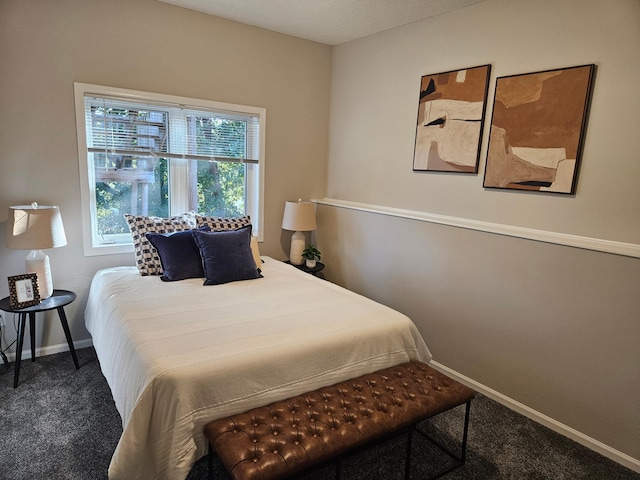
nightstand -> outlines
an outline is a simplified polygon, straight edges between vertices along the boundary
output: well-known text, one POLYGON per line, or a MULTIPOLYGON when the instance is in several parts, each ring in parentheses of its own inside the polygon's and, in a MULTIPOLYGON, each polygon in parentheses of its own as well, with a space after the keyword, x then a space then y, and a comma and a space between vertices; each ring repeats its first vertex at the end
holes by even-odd
POLYGON ((78 362, 64 309, 65 306, 73 302, 76 298, 76 293, 65 290, 54 290, 52 296, 46 299, 42 300, 40 304, 25 308, 19 309, 13 309, 10 304, 10 298, 6 297, 0 300, 0 309, 6 312, 19 314, 19 323, 13 388, 16 388, 18 384, 26 321, 27 314, 29 314, 30 340, 32 358, 32 362, 36 361, 35 339, 35 325, 36 313, 56 309, 65 334, 66 338, 76 369, 80 368, 78 362))
POLYGON ((304 263, 300 265, 294 265, 289 261, 285 261, 285 263, 292 265, 300 270, 313 275, 319 278, 324 279, 324 274, 320 273, 325 268, 324 264, 320 262, 316 262, 316 266, 313 268, 308 268, 304 263))

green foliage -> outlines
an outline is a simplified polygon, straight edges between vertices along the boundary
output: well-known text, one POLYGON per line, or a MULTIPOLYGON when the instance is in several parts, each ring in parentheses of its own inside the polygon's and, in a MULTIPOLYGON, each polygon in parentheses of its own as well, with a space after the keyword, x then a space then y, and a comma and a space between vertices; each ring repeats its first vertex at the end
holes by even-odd
MULTIPOLYGON (((96 206, 99 235, 128 233, 128 227, 122 215, 134 211, 142 212, 142 205, 146 202, 148 206, 147 214, 162 217, 169 217, 169 181, 170 169, 168 160, 161 158, 156 160, 154 165, 139 161, 136 157, 116 158, 112 155, 94 154, 93 161, 97 168, 138 170, 153 167, 154 181, 147 184, 148 192, 146 198, 141 197, 146 194, 144 188, 139 188, 137 197, 132 200, 132 184, 128 182, 107 181, 103 182, 96 182, 96 206), (131 201, 136 202, 136 208, 132 207, 131 201)), ((245 214, 245 189, 246 168, 243 163, 200 160, 193 160, 192 166, 196 171, 194 178, 195 185, 190 186, 194 191, 198 212, 212 216, 229 217, 241 216, 245 214)), ((196 153, 213 157, 246 158, 246 122, 227 119, 199 117, 186 117, 190 127, 195 129, 196 153)), ((129 112, 110 112, 125 117, 129 112)), ((138 120, 147 112, 136 112, 138 120)))
POLYGON ((125 212, 130 211, 130 207, 131 185, 113 182, 101 182, 96 184, 96 204, 98 228, 98 234, 101 236, 112 234, 126 233, 128 228, 121 212, 125 212))
MULTIPOLYGON (((212 216, 231 217, 241 216, 245 214, 245 167, 242 163, 207 161, 199 161, 197 169, 198 197, 198 211, 212 216)), ((215 117, 196 117, 195 121, 197 148, 197 153, 214 157, 244 158, 246 154, 246 123, 242 121, 237 121, 215 117)))
POLYGON ((197 184, 198 192, 198 211, 208 215, 224 217, 235 217, 244 215, 245 211, 245 168, 243 164, 222 162, 207 162, 199 161, 198 166, 197 184))
POLYGON ((302 255, 302 257, 309 260, 317 260, 317 261, 321 260, 321 253, 314 245, 310 244, 303 250, 302 255))

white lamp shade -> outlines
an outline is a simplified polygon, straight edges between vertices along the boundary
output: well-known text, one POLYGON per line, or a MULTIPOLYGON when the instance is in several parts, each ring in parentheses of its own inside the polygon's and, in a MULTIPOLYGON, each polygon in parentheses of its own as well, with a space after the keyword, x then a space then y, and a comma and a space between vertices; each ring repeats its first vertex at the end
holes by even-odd
POLYGON ((301 265, 303 261, 302 253, 305 247, 305 235, 301 232, 316 230, 316 224, 315 205, 310 202, 303 202, 300 199, 296 202, 286 201, 282 225, 282 229, 295 231, 292 237, 290 249, 290 262, 295 265, 301 265))
POLYGON ((51 248, 65 246, 67 242, 59 207, 55 206, 40 206, 36 203, 29 205, 9 206, 8 224, 6 240, 6 247, 14 249, 31 250, 25 260, 25 268, 28 274, 32 272, 37 274, 38 286, 41 300, 51 296, 53 292, 53 285, 49 257, 41 250, 51 248))
POLYGON ((286 230, 297 231, 312 231, 317 228, 316 224, 315 205, 309 202, 296 201, 298 202, 286 201, 282 225, 282 228, 286 230))
POLYGON ((67 242, 60 211, 58 206, 40 206, 36 204, 9 206, 8 224, 6 240, 6 246, 13 249, 36 250, 65 246, 67 242))

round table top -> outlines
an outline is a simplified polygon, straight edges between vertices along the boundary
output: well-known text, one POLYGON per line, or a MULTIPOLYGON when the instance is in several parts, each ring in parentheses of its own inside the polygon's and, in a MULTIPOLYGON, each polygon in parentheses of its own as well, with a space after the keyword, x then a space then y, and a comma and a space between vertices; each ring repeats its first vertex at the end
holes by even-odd
POLYGON ((300 265, 294 265, 289 261, 285 261, 284 263, 290 264, 301 270, 302 270, 308 273, 316 273, 321 271, 325 268, 324 264, 318 261, 316 262, 316 266, 311 268, 306 266, 306 263, 304 262, 300 265))
POLYGON ((73 302, 76 298, 76 294, 72 291, 55 289, 50 297, 43 300, 39 304, 24 308, 18 309, 12 308, 10 304, 10 297, 6 297, 0 300, 0 310, 12 313, 22 313, 41 312, 65 306, 73 302))

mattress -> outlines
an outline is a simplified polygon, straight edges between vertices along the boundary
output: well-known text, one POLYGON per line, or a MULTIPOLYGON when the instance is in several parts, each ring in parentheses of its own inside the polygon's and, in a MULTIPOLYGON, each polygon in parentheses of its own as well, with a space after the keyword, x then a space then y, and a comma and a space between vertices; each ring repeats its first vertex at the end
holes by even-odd
POLYGON ((114 267, 97 272, 92 282, 85 314, 85 322, 123 424, 123 432, 109 466, 109 479, 185 479, 196 460, 208 453, 202 428, 210 421, 411 360, 430 361, 431 355, 412 320, 397 311, 271 258, 263 257, 263 278, 203 287, 203 279, 190 279, 177 282, 163 282, 157 276, 141 276, 136 267, 114 267))

